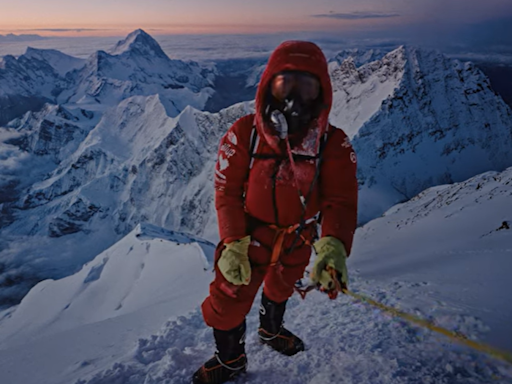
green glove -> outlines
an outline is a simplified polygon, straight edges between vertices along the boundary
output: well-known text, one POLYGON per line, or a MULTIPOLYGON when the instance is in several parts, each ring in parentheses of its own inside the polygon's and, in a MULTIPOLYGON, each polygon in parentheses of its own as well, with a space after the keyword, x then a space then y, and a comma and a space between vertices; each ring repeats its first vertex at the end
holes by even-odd
POLYGON ((218 262, 218 268, 226 280, 233 285, 247 285, 250 283, 251 273, 251 269, 248 255, 248 251, 251 240, 251 236, 247 236, 227 244, 225 244, 225 248, 222 252, 218 262))
POLYGON ((312 273, 312 281, 319 284, 326 290, 331 290, 335 288, 335 283, 327 270, 327 267, 331 267, 341 275, 340 279, 342 286, 347 287, 348 279, 348 274, 346 264, 347 253, 343 243, 335 237, 326 236, 314 243, 314 247, 317 254, 312 273))

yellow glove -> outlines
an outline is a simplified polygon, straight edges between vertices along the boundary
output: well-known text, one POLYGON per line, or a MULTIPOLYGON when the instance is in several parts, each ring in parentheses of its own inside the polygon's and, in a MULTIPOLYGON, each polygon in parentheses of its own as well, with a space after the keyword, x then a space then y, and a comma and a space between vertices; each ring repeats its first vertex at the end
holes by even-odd
POLYGON ((328 273, 327 268, 329 267, 337 271, 342 287, 346 288, 348 281, 348 273, 346 265, 346 261, 347 253, 343 243, 335 237, 325 236, 313 244, 318 257, 315 260, 311 277, 313 282, 318 283, 327 291, 334 289, 336 286, 330 274, 328 273))
POLYGON ((226 280, 233 285, 247 285, 250 283, 251 273, 251 269, 248 255, 248 251, 251 240, 249 235, 238 240, 225 244, 225 248, 222 252, 218 262, 218 268, 226 280))

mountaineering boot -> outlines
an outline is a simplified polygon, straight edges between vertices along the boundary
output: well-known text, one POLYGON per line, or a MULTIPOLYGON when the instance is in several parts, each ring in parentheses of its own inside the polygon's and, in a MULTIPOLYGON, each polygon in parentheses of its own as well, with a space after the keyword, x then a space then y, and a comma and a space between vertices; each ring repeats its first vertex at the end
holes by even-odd
POLYGON ((228 331, 213 329, 217 350, 215 355, 196 371, 192 378, 193 384, 221 384, 233 379, 240 374, 246 371, 247 360, 245 353, 245 337, 246 326, 245 319, 242 324, 228 331))
POLYGON ((260 308, 260 327, 258 331, 259 338, 261 343, 268 345, 277 351, 287 356, 291 356, 305 349, 303 341, 283 326, 283 318, 287 300, 281 303, 277 303, 268 299, 263 293, 260 308))

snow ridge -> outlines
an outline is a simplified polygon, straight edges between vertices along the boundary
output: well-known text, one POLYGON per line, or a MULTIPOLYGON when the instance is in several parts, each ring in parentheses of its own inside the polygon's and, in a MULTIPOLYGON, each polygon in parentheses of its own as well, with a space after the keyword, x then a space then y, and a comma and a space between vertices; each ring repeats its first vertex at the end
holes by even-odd
POLYGON ((348 59, 332 72, 334 87, 334 105, 331 118, 333 124, 345 130, 352 139, 358 157, 359 172, 358 177, 361 187, 361 210, 364 214, 360 218, 363 223, 381 214, 387 209, 398 202, 407 200, 428 187, 440 184, 460 181, 489 170, 503 170, 512 163, 512 154, 508 149, 512 144, 512 111, 492 89, 486 76, 472 64, 448 59, 439 53, 403 46, 385 55, 381 60, 366 64, 357 68, 353 60, 348 59))

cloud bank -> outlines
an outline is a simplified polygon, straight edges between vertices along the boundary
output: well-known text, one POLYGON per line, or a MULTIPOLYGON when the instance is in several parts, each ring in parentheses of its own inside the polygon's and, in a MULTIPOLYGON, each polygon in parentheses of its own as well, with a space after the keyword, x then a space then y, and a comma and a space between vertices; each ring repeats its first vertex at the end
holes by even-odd
POLYGON ((370 19, 374 19, 391 18, 398 17, 401 15, 397 13, 386 13, 364 12, 340 13, 331 12, 324 14, 315 14, 310 16, 317 18, 328 18, 344 20, 353 20, 370 19))

